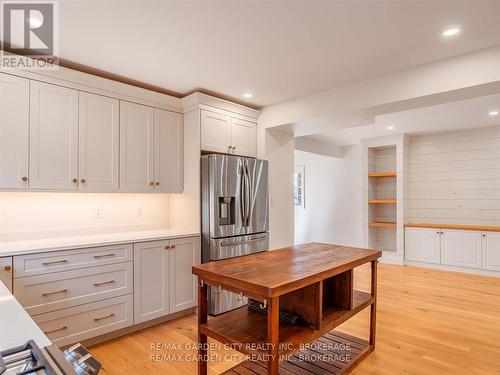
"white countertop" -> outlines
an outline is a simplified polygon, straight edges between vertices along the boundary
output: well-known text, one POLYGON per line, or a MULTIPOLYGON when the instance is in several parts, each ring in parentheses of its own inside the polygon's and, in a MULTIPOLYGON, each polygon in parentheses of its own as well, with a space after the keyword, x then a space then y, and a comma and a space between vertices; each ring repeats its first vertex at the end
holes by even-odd
POLYGON ((10 235, 9 238, 0 238, 0 256, 8 256, 32 253, 81 248, 108 245, 156 240, 163 240, 181 237, 197 236, 200 234, 192 231, 172 229, 150 228, 116 228, 113 230, 109 230, 93 233, 89 230, 58 232, 39 234, 28 234, 10 235))
POLYGON ((39 347, 45 347, 51 344, 50 340, 44 334, 27 313, 2 282, 0 282, 0 351, 23 345, 29 340, 33 339, 39 347))

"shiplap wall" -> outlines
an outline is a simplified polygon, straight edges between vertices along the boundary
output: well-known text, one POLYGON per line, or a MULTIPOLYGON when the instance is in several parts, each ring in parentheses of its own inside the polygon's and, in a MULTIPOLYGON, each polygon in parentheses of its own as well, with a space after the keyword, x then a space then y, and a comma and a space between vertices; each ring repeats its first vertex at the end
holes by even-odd
POLYGON ((410 140, 410 203, 410 222, 465 224, 492 225, 500 225, 500 127, 492 127, 472 130, 458 131, 421 136, 413 136, 410 140))

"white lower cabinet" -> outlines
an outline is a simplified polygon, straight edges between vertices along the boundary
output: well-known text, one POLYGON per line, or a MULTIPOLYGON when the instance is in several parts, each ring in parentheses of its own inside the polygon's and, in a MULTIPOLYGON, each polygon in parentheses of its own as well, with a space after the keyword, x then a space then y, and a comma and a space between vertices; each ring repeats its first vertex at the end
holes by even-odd
POLYGON ((70 308, 33 316, 33 319, 52 342, 59 346, 66 345, 87 339, 133 325, 133 294, 121 296, 70 308))
POLYGON ((193 307, 197 305, 197 297, 196 278, 192 273, 192 265, 200 263, 201 259, 200 243, 199 238, 184 238, 171 241, 170 258, 170 313, 174 313, 180 311, 193 307))
POLYGON ((15 286, 14 295, 30 315, 34 315, 88 303, 121 295, 133 293, 133 287, 132 262, 126 262, 101 266, 48 274, 25 277, 15 279, 15 286))
POLYGON ((482 232, 474 230, 463 230, 407 227, 405 231, 405 259, 411 261, 440 264, 448 266, 481 269, 491 271, 500 271, 500 232, 482 232))
POLYGON ((12 269, 13 263, 12 257, 0 257, 0 282, 2 282, 12 293, 13 271, 12 269))
POLYGON ((167 241, 156 241, 134 244, 134 320, 135 324, 143 322, 196 306, 196 298, 195 279, 192 274, 191 266, 200 261, 200 246, 199 237, 186 238, 167 241))
POLYGON ((134 294, 135 298, 134 305, 134 321, 136 324, 169 314, 169 244, 170 241, 154 241, 152 242, 140 243, 134 244, 134 294))
POLYGON ((440 242, 440 229, 422 228, 407 228, 405 238, 405 259, 414 261, 439 264, 441 259, 440 242))
POLYGON ((446 265, 473 268, 481 268, 481 233, 476 231, 456 230, 441 230, 441 263, 446 265))
POLYGON ((500 232, 482 232, 482 246, 483 264, 483 268, 487 270, 494 271, 500 271, 500 232))

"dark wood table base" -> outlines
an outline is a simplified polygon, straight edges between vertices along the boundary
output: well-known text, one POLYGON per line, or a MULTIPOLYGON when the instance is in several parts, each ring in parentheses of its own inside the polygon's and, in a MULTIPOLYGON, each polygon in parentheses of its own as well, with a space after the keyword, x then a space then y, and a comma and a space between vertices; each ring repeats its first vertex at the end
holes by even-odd
MULTIPOLYGON (((332 331, 323 336, 313 343, 309 350, 305 350, 297 353, 292 356, 285 361, 280 362, 279 369, 279 375, 292 375, 347 374, 369 354, 373 351, 373 347, 366 341, 335 330, 332 331), (328 346, 332 347, 333 351, 327 351, 323 349, 328 346)), ((266 375, 268 372, 266 363, 246 361, 223 373, 223 375, 266 375)))

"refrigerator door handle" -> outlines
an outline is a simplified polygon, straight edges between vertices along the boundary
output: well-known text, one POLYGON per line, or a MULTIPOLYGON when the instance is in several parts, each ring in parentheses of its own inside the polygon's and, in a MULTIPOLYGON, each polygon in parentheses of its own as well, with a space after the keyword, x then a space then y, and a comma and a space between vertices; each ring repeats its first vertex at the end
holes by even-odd
POLYGON ((250 207, 250 178, 249 174, 248 167, 246 164, 244 168, 245 170, 245 183, 246 187, 245 190, 245 207, 246 205, 245 212, 246 216, 245 217, 245 227, 249 227, 250 207))
POLYGON ((242 162, 240 172, 240 201, 241 213, 242 227, 246 226, 247 209, 246 200, 246 185, 245 168, 242 162))
POLYGON ((229 246, 245 244, 249 243, 258 242, 266 239, 268 235, 264 235, 266 236, 263 236, 251 239, 241 241, 225 242, 221 242, 220 245, 221 247, 225 247, 229 246))

